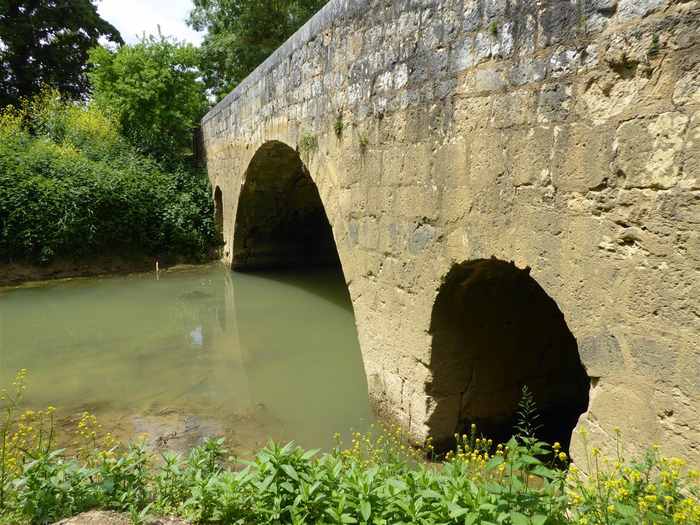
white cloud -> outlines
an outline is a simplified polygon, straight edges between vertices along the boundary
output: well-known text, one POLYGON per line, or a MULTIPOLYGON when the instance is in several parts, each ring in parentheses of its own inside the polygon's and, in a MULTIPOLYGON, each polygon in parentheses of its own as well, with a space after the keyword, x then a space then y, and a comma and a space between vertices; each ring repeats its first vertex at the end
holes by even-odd
POLYGON ((138 40, 143 34, 157 34, 159 24, 162 34, 196 44, 200 43, 203 35, 191 29, 185 21, 192 7, 192 0, 98 0, 98 11, 102 17, 117 28, 127 43, 132 43, 138 40))

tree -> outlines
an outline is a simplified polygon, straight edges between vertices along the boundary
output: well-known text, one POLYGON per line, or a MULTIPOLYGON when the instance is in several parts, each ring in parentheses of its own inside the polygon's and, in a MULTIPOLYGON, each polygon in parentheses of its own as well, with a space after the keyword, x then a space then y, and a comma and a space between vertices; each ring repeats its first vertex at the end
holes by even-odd
POLYGON ((223 97, 251 72, 325 4, 327 0, 194 0, 194 7, 187 22, 195 29, 206 33, 201 47, 204 73, 207 86, 219 98, 223 97))
POLYGON ((99 16, 93 0, 0 0, 0 106, 14 104, 22 97, 30 98, 46 85, 56 88, 65 96, 76 98, 83 97, 87 91, 86 64, 89 52, 102 38, 117 44, 123 42, 119 33, 114 27, 99 16))
POLYGON ((98 107, 114 116, 119 124, 123 135, 141 151, 154 157, 166 166, 171 168, 178 165, 192 153, 192 131, 208 108, 204 84, 201 78, 198 49, 189 44, 180 43, 159 35, 144 37, 138 44, 121 46, 117 51, 101 47, 95 48, 90 55, 91 70, 89 74, 93 91, 93 101, 98 107))

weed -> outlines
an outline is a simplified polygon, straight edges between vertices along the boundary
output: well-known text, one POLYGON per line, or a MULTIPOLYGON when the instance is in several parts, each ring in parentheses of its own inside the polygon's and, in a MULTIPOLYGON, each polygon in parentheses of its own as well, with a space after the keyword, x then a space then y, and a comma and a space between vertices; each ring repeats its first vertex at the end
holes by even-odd
POLYGON ((340 140, 342 137, 344 126, 343 117, 342 112, 338 112, 334 125, 334 132, 337 139, 340 140))
POLYGON ((318 148, 318 140, 316 136, 310 133, 303 133, 299 140, 298 149, 301 155, 308 161, 313 154, 318 148))
POLYGON ((660 50, 660 40, 658 34, 654 34, 653 33, 652 38, 647 54, 650 57, 657 55, 660 50))
POLYGON ((362 155, 366 154, 369 144, 369 140, 368 135, 364 132, 360 132, 358 136, 359 145, 360 151, 362 155))
POLYGON ((539 422, 539 415, 534 397, 526 385, 523 385, 521 392, 521 398, 518 404, 517 413, 517 419, 515 429, 519 437, 524 438, 534 438, 539 430, 543 427, 539 422))

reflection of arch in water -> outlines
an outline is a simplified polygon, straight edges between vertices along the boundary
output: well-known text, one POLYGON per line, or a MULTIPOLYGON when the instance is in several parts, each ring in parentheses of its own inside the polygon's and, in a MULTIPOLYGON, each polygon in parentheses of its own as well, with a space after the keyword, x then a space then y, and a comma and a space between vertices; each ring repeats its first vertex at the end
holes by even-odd
POLYGON ((333 267, 310 272, 293 273, 289 272, 233 273, 236 318, 252 402, 261 415, 281 424, 275 438, 285 440, 293 439, 307 446, 332 446, 332 437, 335 432, 345 433, 352 428, 362 431, 371 419, 366 380, 351 308, 345 285, 340 274, 333 267), (321 285, 327 287, 323 294, 316 292, 321 285))
POLYGON ((234 230, 232 268, 247 273, 234 275, 236 311, 241 345, 245 350, 251 393, 255 403, 261 402, 272 415, 294 426, 294 438, 315 446, 325 438, 330 440, 335 431, 341 432, 370 418, 366 379, 354 321, 353 308, 345 281, 332 229, 316 184, 296 151, 279 141, 269 141, 256 151, 245 173, 237 208, 234 230))
POLYGON ((305 267, 327 265, 340 265, 332 230, 317 188, 304 164, 295 150, 278 141, 270 141, 261 146, 251 160, 245 175, 237 209, 234 238, 232 265, 235 270, 253 270, 267 268, 305 267))
POLYGON ((541 438, 562 443, 568 447, 573 429, 580 415, 587 409, 589 381, 579 357, 577 343, 556 303, 529 274, 529 269, 522 270, 509 263, 495 259, 482 259, 455 265, 446 276, 434 304, 431 323, 432 345, 431 367, 432 379, 426 388, 434 403, 434 411, 428 422, 430 432, 442 446, 449 446, 452 436, 474 423, 485 436, 504 442, 512 435, 516 411, 522 386, 526 384, 533 393, 542 417, 541 438))
POLYGON ((215 330, 212 324, 212 337, 216 340, 212 347, 222 354, 218 360, 219 366, 211 372, 223 376, 215 382, 219 385, 227 385, 228 394, 221 398, 231 399, 231 404, 235 406, 235 412, 242 414, 251 413, 254 409, 254 402, 251 394, 249 374, 248 375, 246 347, 241 344, 237 319, 234 283, 230 271, 226 268, 222 273, 222 291, 221 302, 217 307, 216 315, 218 323, 215 330))

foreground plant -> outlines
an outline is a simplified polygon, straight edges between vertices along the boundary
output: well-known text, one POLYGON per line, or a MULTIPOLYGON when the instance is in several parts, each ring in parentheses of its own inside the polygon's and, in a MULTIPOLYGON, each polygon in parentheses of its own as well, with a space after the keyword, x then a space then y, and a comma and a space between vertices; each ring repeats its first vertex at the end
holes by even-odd
MULTIPOLYGON (((223 440, 207 440, 184 457, 169 452, 156 456, 139 443, 125 448, 103 433, 93 416, 84 413, 76 430, 79 452, 76 456, 52 447, 51 428, 22 427, 15 394, 4 406, 13 421, 3 426, 10 444, 21 429, 23 443, 44 443, 39 447, 13 447, 14 466, 2 471, 7 478, 0 523, 48 523, 90 509, 108 509, 126 512, 135 524, 147 522, 149 515, 176 515, 197 523, 240 524, 425 524, 554 525, 574 523, 584 525, 645 524, 696 525, 700 522, 699 473, 688 470, 682 460, 663 457, 653 448, 641 460, 625 461, 621 454, 615 459, 604 459, 596 448, 583 461, 587 474, 569 463, 558 442, 551 445, 538 440, 532 433, 521 432, 504 444, 496 444, 479 435, 475 425, 457 439, 457 449, 440 460, 424 461, 433 452, 429 441, 421 451, 407 446, 400 428, 373 429, 366 434, 355 433, 347 449, 340 443, 328 453, 271 443, 249 461, 235 461, 225 449, 223 440)), ((21 393, 25 375, 20 375, 17 384, 21 393)))
POLYGON ((8 261, 47 264, 77 258, 84 259, 129 253, 136 261, 153 257, 193 260, 206 260, 219 241, 213 219, 214 214, 209 183, 204 173, 190 169, 167 169, 131 145, 120 135, 119 128, 112 116, 91 105, 67 103, 54 91, 47 91, 25 103, 21 109, 0 108, 0 264, 8 261))

